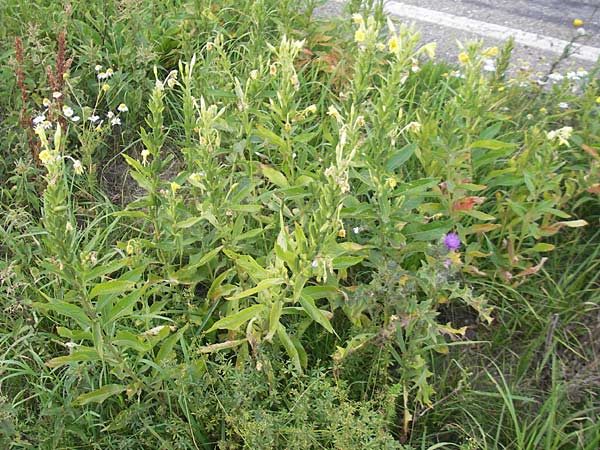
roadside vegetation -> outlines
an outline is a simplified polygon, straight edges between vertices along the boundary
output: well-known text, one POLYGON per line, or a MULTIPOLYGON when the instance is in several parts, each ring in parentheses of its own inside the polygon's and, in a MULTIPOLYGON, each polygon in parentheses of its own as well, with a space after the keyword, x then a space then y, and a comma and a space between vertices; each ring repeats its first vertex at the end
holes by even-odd
POLYGON ((0 33, 0 448, 15 449, 330 449, 594 450, 600 447, 600 228, 600 84, 595 70, 533 75, 509 69, 512 42, 499 49, 465 42, 454 65, 436 60, 434 43, 422 42, 415 27, 387 19, 378 2, 349 2, 344 16, 324 18, 314 14, 315 1, 238 0, 200 1, 95 0, 59 2, 5 0, 0 33))

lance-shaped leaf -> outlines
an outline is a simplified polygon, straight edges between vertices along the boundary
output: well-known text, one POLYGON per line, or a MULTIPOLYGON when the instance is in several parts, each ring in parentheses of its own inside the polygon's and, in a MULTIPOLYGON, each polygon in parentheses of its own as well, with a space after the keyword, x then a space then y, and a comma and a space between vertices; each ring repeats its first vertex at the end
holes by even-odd
POLYGON ((206 332, 209 333, 217 329, 237 330, 241 326, 253 318, 258 316, 264 312, 266 308, 266 306, 262 304, 256 304, 229 316, 225 317, 214 323, 212 327, 206 332))

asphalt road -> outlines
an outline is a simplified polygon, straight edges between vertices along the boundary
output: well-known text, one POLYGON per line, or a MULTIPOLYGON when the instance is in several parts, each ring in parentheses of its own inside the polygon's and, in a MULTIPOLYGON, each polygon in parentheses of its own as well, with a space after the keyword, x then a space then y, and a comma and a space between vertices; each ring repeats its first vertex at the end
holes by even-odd
MULTIPOLYGON (((585 35, 578 38, 574 48, 580 48, 570 58, 562 62, 556 69, 562 73, 582 67, 589 71, 595 66, 600 56, 600 0, 390 0, 386 2, 386 10, 398 20, 415 23, 421 32, 423 43, 437 41, 437 56, 455 62, 459 49, 456 41, 464 43, 475 40, 483 40, 485 46, 501 46, 511 34, 516 40, 512 63, 513 71, 520 68, 533 72, 545 73, 560 56, 566 43, 578 33, 573 24, 574 19, 583 20, 585 35)), ((344 14, 343 0, 331 0, 321 10, 327 14, 344 14)))

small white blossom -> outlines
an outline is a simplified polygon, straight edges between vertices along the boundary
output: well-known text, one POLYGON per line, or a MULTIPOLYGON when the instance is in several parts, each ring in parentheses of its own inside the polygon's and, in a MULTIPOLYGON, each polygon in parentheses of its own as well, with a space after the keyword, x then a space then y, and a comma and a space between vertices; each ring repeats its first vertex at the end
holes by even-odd
POLYGON ((80 120, 80 116, 76 115, 75 115, 70 119, 74 122, 78 122, 80 120))
POLYGON ((362 231, 361 227, 357 227, 359 226, 352 228, 352 230, 354 234, 358 234, 362 231))
POLYGON ((111 120, 111 125, 115 126, 117 125, 121 125, 121 119, 118 117, 113 117, 111 120))
POLYGON ((586 33, 585 29, 582 27, 581 27, 577 29, 577 34, 581 36, 584 36, 586 33))
POLYGON ((565 102, 560 102, 558 105, 559 108, 563 109, 567 109, 569 108, 569 104, 565 102))
POLYGON ((83 174, 83 168, 82 164, 79 160, 75 160, 73 163, 73 167, 74 171, 77 175, 79 175, 83 174))
POLYGON ((97 122, 100 118, 98 115, 93 115, 89 117, 88 116, 88 120, 93 123, 97 122))
POLYGON ((60 92, 54 92, 53 91, 52 96, 54 99, 60 99, 58 98, 62 97, 62 93, 60 92))
POLYGON ((94 69, 97 73, 98 72, 102 70, 102 66, 98 64, 98 66, 97 64, 94 69))
POLYGON ((559 145, 569 145, 568 139, 572 136, 573 127, 567 126, 562 128, 548 132, 547 133, 547 138, 552 141, 557 140, 559 141, 559 145))
POLYGON ((575 81, 580 79, 576 72, 568 72, 566 75, 567 79, 575 81))
POLYGON ((48 98, 44 98, 42 103, 44 107, 49 107, 51 103, 51 102, 48 98))
POLYGON ((579 68, 576 73, 579 77, 583 78, 588 76, 588 71, 584 70, 583 68, 579 68))
POLYGON ((496 70, 496 64, 495 60, 491 59, 484 59, 483 71, 490 72, 495 72, 496 70))
POLYGON ((555 72, 549 75, 548 74, 548 79, 554 82, 561 82, 564 78, 565 77, 561 74, 555 72))
POLYGON ((118 111, 121 112, 127 112, 128 110, 128 108, 126 104, 125 103, 121 103, 117 108, 118 111))
POLYGON ((73 116, 74 112, 72 108, 66 105, 63 105, 62 109, 63 113, 66 117, 70 117, 73 116))
POLYGON ((104 80, 108 78, 108 74, 107 76, 106 72, 101 72, 97 74, 98 81, 99 80, 104 80))
POLYGON ((46 119, 46 116, 43 114, 37 115, 39 116, 34 117, 32 121, 34 125, 38 125, 43 123, 46 119))
POLYGON ((107 118, 111 119, 114 118, 115 114, 111 111, 110 110, 107 114, 107 118))

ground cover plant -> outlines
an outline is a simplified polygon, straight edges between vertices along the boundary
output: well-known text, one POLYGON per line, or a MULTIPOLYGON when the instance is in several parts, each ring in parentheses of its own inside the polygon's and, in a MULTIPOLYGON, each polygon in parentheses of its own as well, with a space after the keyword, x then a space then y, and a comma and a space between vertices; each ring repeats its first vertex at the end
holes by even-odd
POLYGON ((421 43, 417 29, 388 19, 377 2, 348 2, 348 15, 324 19, 313 13, 318 2, 254 1, 74 1, 65 5, 9 0, 2 11, 0 217, 0 440, 3 448, 378 449, 596 449, 600 443, 598 354, 600 141, 600 86, 594 72, 531 74, 509 71, 511 42, 501 49, 464 42, 455 65, 435 60, 435 43, 421 43))

